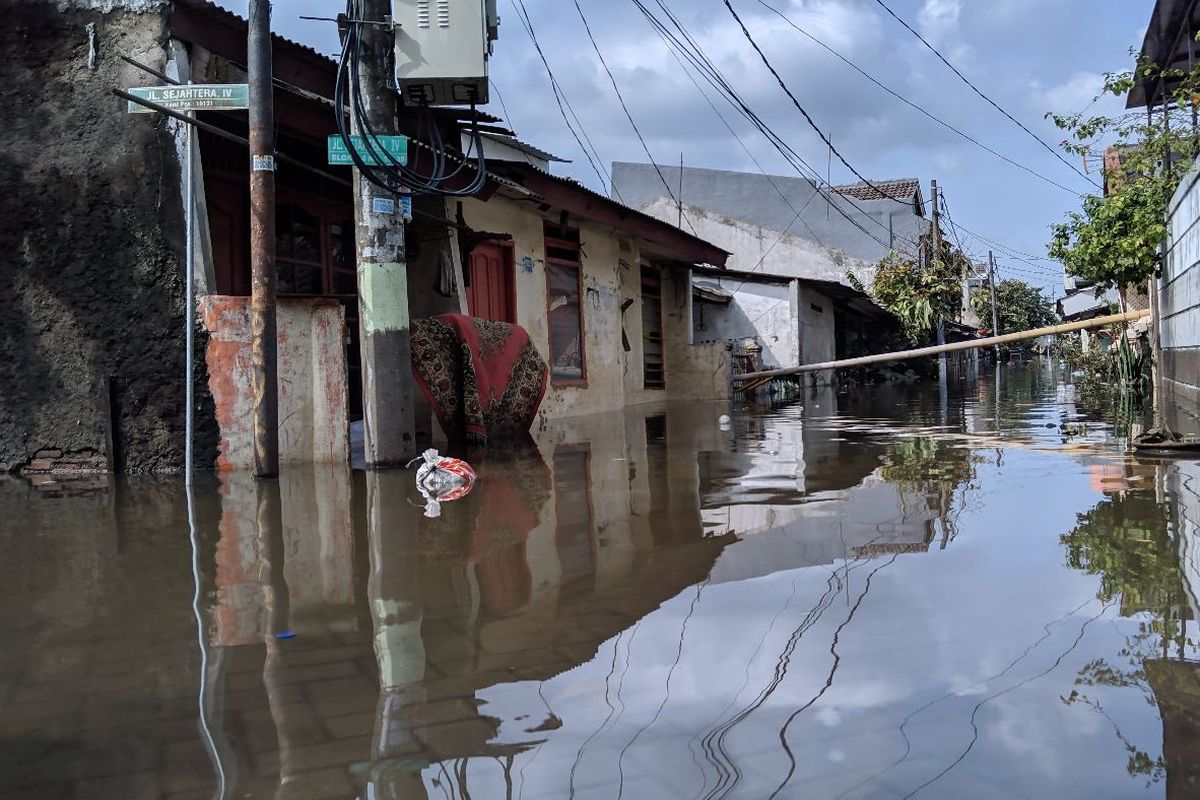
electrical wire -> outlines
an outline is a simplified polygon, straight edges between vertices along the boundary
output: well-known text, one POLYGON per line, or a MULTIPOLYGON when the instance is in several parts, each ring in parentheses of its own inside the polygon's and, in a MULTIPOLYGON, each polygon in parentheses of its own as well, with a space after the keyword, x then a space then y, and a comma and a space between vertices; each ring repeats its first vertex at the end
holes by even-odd
MULTIPOLYGON (((706 55, 703 50, 670 9, 663 0, 656 0, 657 4, 707 67, 719 78, 721 86, 737 104, 748 112, 752 121, 785 156, 791 155, 794 159, 787 159, 801 176, 807 178, 820 192, 822 184, 826 187, 823 192, 828 204, 856 228, 888 250, 893 250, 895 234, 892 229, 862 209, 849 197, 840 193, 836 199, 834 187, 822 178, 819 172, 808 163, 774 131, 767 126, 746 104, 706 55), (889 241, 885 242, 865 228, 842 209, 841 202, 847 203, 888 234, 889 241), (801 169, 801 165, 808 170, 808 175, 801 169)), ((900 236, 901 241, 915 248, 919 246, 916 241, 900 236)), ((634 0, 635 4, 641 6, 640 0, 634 0)), ((899 201, 907 204, 907 198, 899 201)), ((892 197, 884 193, 885 198, 892 197)))
POLYGON ((607 171, 602 170, 597 162, 602 164, 603 160, 599 154, 562 89, 538 40, 523 0, 511 0, 509 1, 530 38, 548 76, 557 106, 566 126, 602 185, 612 185, 611 176, 606 177, 607 171), (568 107, 576 121, 574 126, 567 113, 568 107), (591 148, 591 152, 584 144, 584 140, 591 148))
POLYGON ((798 32, 833 55, 888 94, 930 119, 992 155, 1022 170, 1047 183, 1070 193, 1078 197, 1080 193, 1063 185, 1027 166, 989 147, 950 123, 936 116, 920 105, 910 100, 888 86, 842 54, 801 27, 788 16, 764 0, 756 0, 763 6, 778 16, 798 32))
POLYGON ((776 81, 809 125, 827 145, 830 152, 862 182, 886 198, 901 202, 908 202, 907 198, 899 198, 892 195, 868 179, 853 166, 833 144, 829 138, 799 101, 758 44, 729 0, 723 0, 724 4, 736 21, 744 36, 763 62, 776 81))
POLYGON ((362 44, 360 30, 364 17, 358 0, 347 0, 342 50, 339 57, 334 90, 335 119, 338 133, 354 165, 364 179, 390 193, 435 195, 447 197, 462 197, 477 195, 486 186, 487 172, 478 116, 473 103, 471 107, 471 144, 461 159, 448 153, 433 111, 428 106, 420 105, 417 115, 418 136, 409 138, 411 143, 429 153, 431 162, 429 172, 422 172, 410 167, 380 145, 379 136, 370 123, 357 76, 361 74, 362 44), (473 165, 474 175, 461 188, 451 189, 446 187, 473 165), (357 143, 351 136, 351 123, 362 132, 357 143), (450 157, 459 162, 454 168, 447 168, 450 157), (341 110, 350 107, 350 121, 341 110), (428 136, 428 143, 421 140, 428 136))
POLYGON ((676 197, 664 175, 649 149, 646 141, 632 115, 619 88, 614 76, 596 42, 587 19, 578 0, 574 0, 574 5, 582 22, 589 40, 614 90, 620 105, 636 136, 640 143, 643 150, 671 199, 680 207, 680 214, 695 235, 695 227, 682 211, 682 197, 676 197))
MULTIPOLYGON (((885 242, 863 226, 859 220, 848 214, 829 187, 821 188, 825 182, 817 171, 809 164, 750 108, 662 0, 655 1, 678 32, 678 36, 640 0, 631 1, 674 51, 683 56, 703 78, 755 128, 760 132, 798 174, 813 185, 816 191, 826 198, 827 203, 853 226, 888 250, 893 249, 893 241, 885 242)), ((880 221, 860 208, 849 198, 839 194, 840 199, 893 236, 893 232, 880 221)), ((915 247, 916 243, 904 237, 898 238, 915 247)))
POLYGON ((892 17, 911 33, 964 83, 983 99, 1041 145, 1045 149, 1066 165, 1082 178, 1098 188, 1101 186, 1083 172, 1054 148, 1038 136, 983 92, 968 79, 930 43, 918 32, 899 16, 882 0, 875 1, 892 17))

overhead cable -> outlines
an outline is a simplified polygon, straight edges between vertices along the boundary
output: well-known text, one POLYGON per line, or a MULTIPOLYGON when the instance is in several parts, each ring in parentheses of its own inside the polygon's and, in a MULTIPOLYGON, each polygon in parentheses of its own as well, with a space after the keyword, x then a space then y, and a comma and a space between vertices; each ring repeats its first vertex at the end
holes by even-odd
POLYGON ((764 0, 756 0, 763 6, 778 16, 798 32, 833 55, 884 91, 928 118, 992 155, 1022 170, 1047 183, 1077 196, 1081 194, 1044 175, 1030 167, 1004 155, 974 138, 957 127, 936 116, 920 105, 911 101, 879 80, 845 56, 801 27, 788 16, 764 0))
POLYGON ((655 160, 622 95, 614 76, 596 42, 587 19, 578 0, 574 0, 574 5, 583 24, 588 38, 604 70, 608 77, 623 111, 652 166, 667 192, 668 196, 680 207, 680 216, 686 220, 693 233, 697 233, 694 226, 682 211, 682 197, 676 197, 659 166, 655 160))
MULTIPOLYGON (((861 221, 847 213, 828 188, 822 188, 824 181, 816 170, 754 112, 704 52, 700 46, 662 0, 655 0, 679 33, 672 32, 641 0, 631 0, 648 21, 668 42, 668 46, 683 56, 693 67, 712 86, 754 127, 759 130, 792 168, 813 186, 815 191, 825 197, 829 205, 853 226, 885 248, 892 249, 892 241, 886 242, 862 226, 861 221)), ((864 217, 892 235, 889 228, 869 214, 862 212, 864 217)), ((849 198, 839 195, 842 201, 861 211, 849 198)), ((899 237, 904 241, 915 246, 915 242, 899 237)))
POLYGON ((723 0, 724 4, 736 21, 743 34, 787 96, 809 125, 818 135, 840 162, 865 184, 886 198, 906 203, 909 199, 895 197, 863 175, 846 159, 799 101, 760 47, 729 0, 723 0))
POLYGON ((553 95, 564 122, 602 185, 611 185, 611 176, 606 177, 607 171, 602 171, 596 161, 603 162, 579 120, 578 116, 562 91, 545 54, 537 38, 523 0, 510 0, 522 24, 530 38, 549 78, 553 95), (568 107, 579 128, 578 132, 566 113, 568 107), (590 152, 584 144, 584 140, 593 148, 590 152))
POLYGON ((883 0, 875 0, 883 9, 913 35, 974 92, 1040 144, 1043 148, 1047 150, 1081 177, 1099 189, 1100 185, 1069 161, 1055 148, 1051 146, 984 93, 949 61, 929 42, 903 19, 896 14, 883 0))
POLYGON ((357 78, 362 57, 362 44, 359 27, 363 18, 357 0, 347 0, 346 9, 347 22, 337 69, 334 91, 335 118, 337 131, 354 165, 365 180, 391 193, 400 194, 428 194, 453 197, 475 195, 486 185, 487 175, 478 115, 472 105, 471 145, 461 158, 448 154, 433 110, 424 105, 417 110, 418 135, 408 140, 427 153, 431 163, 428 171, 419 171, 398 158, 380 144, 380 134, 371 126, 357 78), (348 107, 354 124, 362 134, 357 141, 352 138, 351 127, 343 110, 348 107), (459 176, 474 171, 460 188, 448 188, 459 176), (457 167, 449 168, 449 159, 458 161, 457 167))

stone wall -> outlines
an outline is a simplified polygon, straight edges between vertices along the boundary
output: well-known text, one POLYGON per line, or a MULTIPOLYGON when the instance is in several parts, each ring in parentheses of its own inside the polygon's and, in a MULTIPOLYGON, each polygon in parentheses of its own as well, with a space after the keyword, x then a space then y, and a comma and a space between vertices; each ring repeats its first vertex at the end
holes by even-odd
MULTIPOLYGON (((0 472, 28 465, 41 450, 104 452, 123 469, 171 471, 182 467, 184 400, 182 225, 179 171, 174 137, 154 114, 130 115, 111 89, 156 82, 118 58, 121 53, 161 70, 166 62, 165 12, 161 3, 34 3, 0 0, 0 84, 4 91, 5 122, 0 128, 0 171, 6 182, 0 197, 0 287, 0 472)), ((199 402, 197 459, 211 461, 215 435, 202 369, 196 375, 199 402)))

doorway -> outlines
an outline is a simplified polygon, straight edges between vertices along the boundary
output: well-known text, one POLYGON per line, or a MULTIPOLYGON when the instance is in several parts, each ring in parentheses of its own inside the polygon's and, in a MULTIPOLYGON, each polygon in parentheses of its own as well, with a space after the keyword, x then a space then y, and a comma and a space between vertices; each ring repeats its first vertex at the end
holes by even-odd
POLYGON ((516 318, 514 281, 511 246, 495 241, 488 241, 478 245, 471 251, 469 259, 469 281, 466 290, 469 314, 474 317, 515 324, 516 318))

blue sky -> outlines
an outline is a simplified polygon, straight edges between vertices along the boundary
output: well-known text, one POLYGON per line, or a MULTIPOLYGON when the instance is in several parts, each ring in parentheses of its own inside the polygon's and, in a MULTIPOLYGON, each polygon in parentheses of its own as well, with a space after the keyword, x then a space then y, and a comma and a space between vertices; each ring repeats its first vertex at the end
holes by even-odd
MULTIPOLYGON (((756 0, 731 1, 800 101, 856 170, 870 178, 919 177, 928 196, 929 179, 938 179, 955 222, 1023 253, 1044 257, 1049 225, 1079 206, 1079 198, 1002 161, 899 102, 796 31, 756 0)), ((1153 4, 1152 0, 887 0, 889 6, 919 31, 984 92, 1047 142, 1055 145, 1063 137, 1043 116, 1046 111, 1075 112, 1088 107, 1105 72, 1124 70, 1133 62, 1127 50, 1140 44, 1153 4)), ((1078 193, 1096 189, 965 86, 874 0, 770 0, 794 22, 915 103, 997 151, 1078 193)), ((619 0, 579 0, 601 50, 655 160, 720 169, 757 169, 631 2, 619 0)), ((572 0, 524 0, 546 57, 604 163, 647 160, 590 45, 572 0)), ((494 99, 489 110, 506 119, 522 138, 572 161, 555 169, 602 191, 603 187, 560 117, 544 70, 510 0, 498 0, 502 30, 491 64, 492 77, 509 113, 494 99)), ((784 95, 741 34, 721 0, 667 1, 750 106, 819 172, 827 170, 828 150, 784 95)), ((274 30, 332 54, 338 47, 333 23, 299 20, 303 14, 332 16, 344 6, 327 0, 292 0, 274 3, 274 30)), ((1061 295, 1061 271, 1054 262, 1000 257, 1000 277, 1017 277, 1061 295)), ((763 138, 717 99, 717 105, 766 170, 785 175, 795 174, 763 138)), ((984 258, 990 245, 960 230, 967 250, 984 258)), ((855 176, 833 158, 832 183, 852 182, 855 176)), ((1117 112, 1123 103, 1111 97, 1091 105, 1091 111, 1117 112)), ((245 3, 222 0, 222 5, 245 15, 245 3)))

